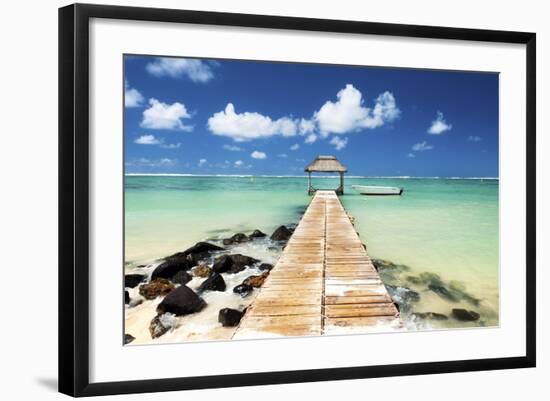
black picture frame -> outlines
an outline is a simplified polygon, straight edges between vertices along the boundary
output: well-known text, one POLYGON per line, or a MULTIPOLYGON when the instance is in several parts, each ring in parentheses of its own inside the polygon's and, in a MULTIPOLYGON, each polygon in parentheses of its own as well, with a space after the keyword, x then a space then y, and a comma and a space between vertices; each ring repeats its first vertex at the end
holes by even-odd
POLYGON ((59 391, 72 396, 87 396, 274 384, 458 372, 535 367, 536 361, 536 173, 536 34, 532 33, 348 21, 164 9, 77 4, 59 8, 59 373, 59 391), (526 48, 526 185, 526 318, 526 351, 525 356, 515 357, 437 362, 273 372, 94 383, 89 380, 89 209, 89 115, 89 70, 89 23, 91 18, 150 21, 227 26, 344 33, 524 44, 526 48))

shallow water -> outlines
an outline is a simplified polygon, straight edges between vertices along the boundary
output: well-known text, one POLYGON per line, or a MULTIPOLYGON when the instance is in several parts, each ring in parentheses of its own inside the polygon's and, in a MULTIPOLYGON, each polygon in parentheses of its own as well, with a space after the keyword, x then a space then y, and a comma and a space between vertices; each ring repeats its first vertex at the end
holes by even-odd
MULTIPOLYGON (((346 196, 340 197, 346 209, 355 219, 355 226, 371 257, 390 261, 400 266, 397 270, 387 269, 380 271, 386 283, 410 288, 419 293, 419 300, 402 306, 401 310, 409 328, 489 326, 498 325, 499 285, 499 269, 498 180, 477 179, 346 178, 346 196), (460 322, 451 318, 440 321, 417 319, 412 312, 434 312, 450 315, 451 308, 462 307, 481 313, 479 321, 471 323, 460 322), (356 194, 350 186, 354 184, 387 185, 403 187, 405 193, 399 197, 367 197, 356 194), (465 295, 451 301, 430 289, 427 283, 420 283, 414 279, 424 272, 436 273, 444 287, 458 289, 465 295)), ((199 240, 224 238, 238 232, 249 233, 257 228, 269 234, 280 224, 297 224, 310 199, 306 192, 307 180, 301 177, 243 177, 125 176, 125 241, 126 271, 135 271, 137 265, 150 263, 154 260, 187 248, 199 240)), ((219 326, 212 317, 218 309, 244 302, 229 291, 226 295, 210 295, 213 313, 202 312, 192 317, 181 318, 179 327, 162 337, 157 341, 176 341, 181 338, 200 337, 200 331, 219 326)), ((126 322, 141 327, 154 316, 155 301, 148 301, 134 308, 128 308, 126 322)), ((269 250, 267 244, 244 244, 232 252, 243 253, 267 261, 277 257, 277 250, 269 250)), ((313 184, 318 188, 336 188, 337 179, 317 178, 313 184)), ((223 338, 229 334, 222 330, 213 337, 223 338)), ((189 286, 197 286, 201 283, 196 278, 189 286)))

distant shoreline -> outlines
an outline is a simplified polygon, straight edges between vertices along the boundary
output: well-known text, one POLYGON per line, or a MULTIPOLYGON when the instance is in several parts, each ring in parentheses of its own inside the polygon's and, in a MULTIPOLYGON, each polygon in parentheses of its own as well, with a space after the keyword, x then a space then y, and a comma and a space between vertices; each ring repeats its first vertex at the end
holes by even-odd
MULTIPOLYGON (((308 178, 304 175, 259 175, 227 174, 200 174, 178 173, 126 173, 125 176, 154 176, 177 177, 217 177, 240 178, 249 178, 253 177, 264 178, 308 178)), ((499 180, 499 177, 458 177, 454 176, 450 177, 428 176, 366 176, 348 175, 344 178, 355 178, 378 179, 431 179, 435 180, 439 179, 444 180, 499 180)), ((335 176, 317 176, 314 178, 338 178, 335 176)))

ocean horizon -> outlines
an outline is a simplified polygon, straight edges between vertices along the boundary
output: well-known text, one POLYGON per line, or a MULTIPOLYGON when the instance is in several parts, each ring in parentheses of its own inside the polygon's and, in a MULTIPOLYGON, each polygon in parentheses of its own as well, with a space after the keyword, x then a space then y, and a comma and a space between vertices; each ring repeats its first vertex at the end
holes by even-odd
MULTIPOLYGON (((181 173, 125 173, 124 176, 164 176, 171 177, 169 176, 178 177, 251 177, 274 178, 302 178, 307 179, 307 176, 303 175, 274 175, 252 174, 203 174, 181 173)), ((451 176, 379 176, 357 175, 346 175, 345 178, 364 178, 387 179, 438 179, 461 180, 499 180, 499 177, 467 176, 469 177, 451 176)), ((335 175, 315 175, 314 178, 335 178, 335 175)))

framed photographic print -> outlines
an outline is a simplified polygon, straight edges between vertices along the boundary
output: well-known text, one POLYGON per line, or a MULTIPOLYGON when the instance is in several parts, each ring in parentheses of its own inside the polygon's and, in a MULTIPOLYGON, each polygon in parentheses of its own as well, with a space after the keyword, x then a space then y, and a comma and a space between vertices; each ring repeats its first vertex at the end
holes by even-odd
POLYGON ((59 391, 74 396, 83 396, 528 367, 535 366, 535 33, 530 33, 207 12, 77 4, 59 9, 59 256, 59 391))

